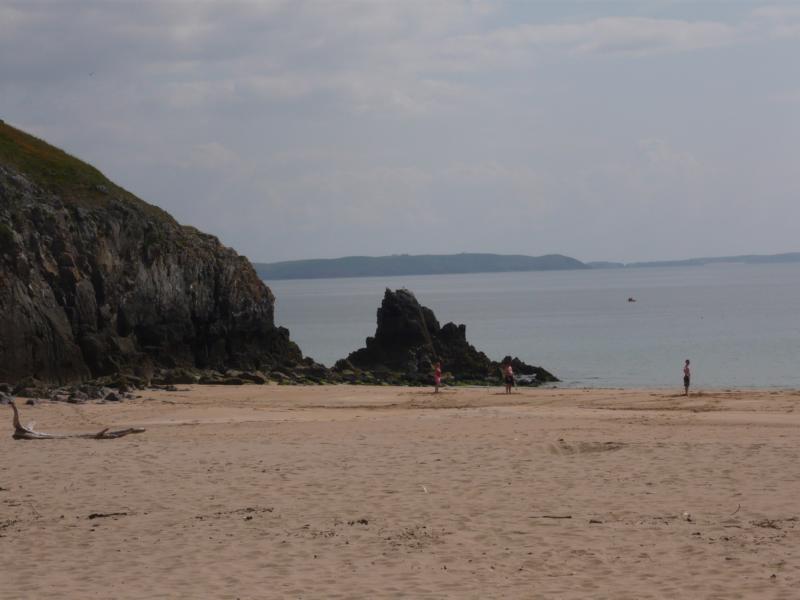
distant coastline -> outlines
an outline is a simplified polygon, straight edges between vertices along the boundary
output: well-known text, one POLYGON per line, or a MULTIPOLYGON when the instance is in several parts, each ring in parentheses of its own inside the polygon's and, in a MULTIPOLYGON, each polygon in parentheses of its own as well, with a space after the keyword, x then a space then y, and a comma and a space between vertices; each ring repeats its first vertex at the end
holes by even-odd
POLYGON ((729 263, 748 264, 766 264, 795 263, 800 262, 800 252, 767 255, 743 255, 719 257, 705 257, 680 260, 625 263, 611 262, 588 262, 584 264, 593 269, 604 268, 633 268, 656 267, 687 266, 703 266, 709 264, 729 263))
POLYGON ((385 276, 402 276, 436 274, 453 274, 567 270, 610 269, 660 267, 703 266, 708 264, 729 263, 760 264, 793 263, 800 262, 800 252, 769 255, 747 255, 695 258, 680 260, 625 263, 603 261, 583 262, 571 257, 555 254, 541 256, 511 255, 483 253, 466 253, 446 255, 397 255, 373 257, 363 256, 354 256, 331 259, 312 259, 253 264, 259 276, 266 280, 339 278, 385 276))
POLYGON ((252 263, 258 274, 265 280, 288 279, 342 278, 351 277, 392 276, 439 274, 452 274, 590 269, 587 265, 573 258, 556 254, 535 257, 520 255, 508 255, 473 253, 463 253, 451 255, 396 255, 376 257, 355 256, 332 259, 319 259, 301 260, 270 263, 252 263))

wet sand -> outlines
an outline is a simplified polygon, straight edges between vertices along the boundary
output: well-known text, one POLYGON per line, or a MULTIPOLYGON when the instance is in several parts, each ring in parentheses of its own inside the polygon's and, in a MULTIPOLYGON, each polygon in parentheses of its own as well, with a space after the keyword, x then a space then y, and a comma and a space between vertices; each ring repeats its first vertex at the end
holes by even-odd
POLYGON ((142 426, 148 431, 116 440, 12 440, 11 409, 0 405, 0 453, 0 598, 612 598, 796 598, 800 583, 800 409, 800 391, 703 391, 686 398, 670 390, 519 390, 507 397, 501 389, 447 388, 436 396, 429 389, 351 386, 289 387, 273 386, 188 387, 176 392, 145 392, 140 399, 118 403, 73 405, 46 402, 32 408, 19 402, 23 422, 36 421, 36 430, 59 433, 142 426))

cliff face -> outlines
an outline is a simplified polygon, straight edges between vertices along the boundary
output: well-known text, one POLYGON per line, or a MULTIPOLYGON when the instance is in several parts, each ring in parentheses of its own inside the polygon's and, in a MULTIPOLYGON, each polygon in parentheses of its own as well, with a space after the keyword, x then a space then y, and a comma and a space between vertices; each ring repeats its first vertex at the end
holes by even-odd
POLYGON ((350 354, 345 361, 336 366, 340 371, 350 366, 367 371, 391 371, 397 373, 406 382, 429 383, 434 363, 441 360, 445 371, 461 382, 480 382, 489 379, 496 379, 503 364, 511 363, 516 373, 529 376, 524 382, 531 385, 559 381, 556 377, 541 367, 528 365, 516 358, 505 357, 501 363, 490 360, 485 354, 469 344, 466 338, 466 326, 447 323, 441 326, 432 310, 419 304, 413 293, 404 289, 393 291, 387 289, 377 315, 377 328, 374 336, 367 338, 365 347, 350 354))
POLYGON ((120 372, 148 377, 155 367, 193 367, 223 370, 227 368, 250 370, 297 363, 303 357, 285 329, 273 326, 274 298, 247 260, 211 236, 179 224, 167 214, 117 187, 90 166, 22 132, 0 123, 0 381, 15 381, 30 375, 49 382, 68 382, 120 372))

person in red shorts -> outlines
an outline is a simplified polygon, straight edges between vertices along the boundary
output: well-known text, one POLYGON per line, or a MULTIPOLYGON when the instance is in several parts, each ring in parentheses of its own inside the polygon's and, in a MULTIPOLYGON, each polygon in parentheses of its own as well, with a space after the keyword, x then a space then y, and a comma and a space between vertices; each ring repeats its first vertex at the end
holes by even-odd
POLYGON ((513 387, 515 383, 512 365, 509 363, 503 368, 503 372, 505 387, 505 393, 510 394, 513 387))
POLYGON ((441 362, 436 361, 434 371, 434 379, 435 389, 434 393, 439 393, 439 388, 441 384, 441 379, 442 373, 441 362))

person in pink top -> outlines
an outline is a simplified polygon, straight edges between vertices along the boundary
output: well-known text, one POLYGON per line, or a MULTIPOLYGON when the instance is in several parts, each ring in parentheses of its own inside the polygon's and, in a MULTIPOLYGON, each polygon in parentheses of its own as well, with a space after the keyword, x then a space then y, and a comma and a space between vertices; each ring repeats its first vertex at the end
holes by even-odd
POLYGON ((514 377, 512 365, 510 363, 505 365, 503 369, 504 380, 505 384, 505 390, 506 394, 510 394, 511 390, 514 385, 514 377))
POLYGON ((683 371, 684 376, 683 380, 685 391, 685 395, 688 396, 688 392, 690 384, 690 379, 691 375, 690 368, 690 360, 686 358, 685 365, 683 371))
POLYGON ((434 377, 435 389, 434 393, 439 393, 439 388, 441 384, 441 379, 442 373, 441 362, 436 362, 434 370, 434 377))

